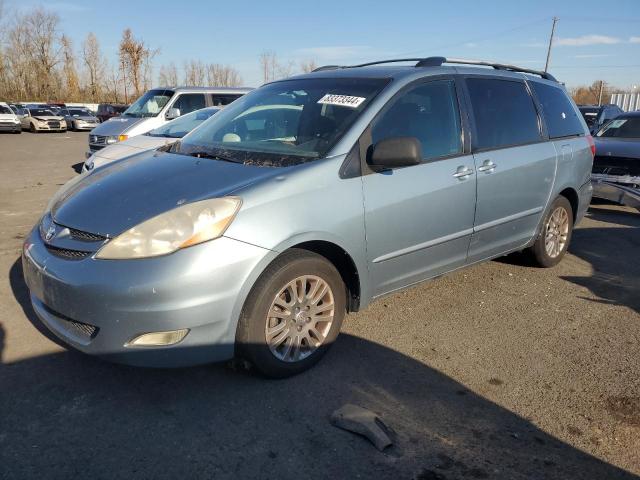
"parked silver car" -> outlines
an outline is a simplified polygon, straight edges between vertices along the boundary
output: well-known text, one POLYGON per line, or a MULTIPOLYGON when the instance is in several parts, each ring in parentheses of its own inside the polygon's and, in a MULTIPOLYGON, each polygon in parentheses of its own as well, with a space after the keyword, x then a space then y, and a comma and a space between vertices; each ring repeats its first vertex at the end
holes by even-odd
POLYGON ((100 122, 94 114, 86 108, 69 106, 70 107, 61 108, 59 114, 60 115, 64 116, 68 129, 78 131, 94 129, 100 122))
POLYGON ((313 73, 267 84, 239 99, 165 151, 146 152, 94 170, 71 181, 55 196, 23 245, 23 268, 35 311, 44 323, 67 344, 87 353, 135 365, 178 366, 243 357, 266 375, 281 377, 301 372, 317 362, 338 335, 345 312, 363 309, 375 298, 484 260, 525 249, 541 267, 555 266, 567 251, 574 224, 581 220, 590 202, 593 144, 584 121, 563 87, 550 74, 494 64, 492 69, 449 65, 474 62, 433 57, 417 60, 416 66, 367 66, 322 68, 313 73))
POLYGON ((93 153, 85 162, 82 168, 82 173, 93 169, 147 150, 156 149, 160 147, 174 143, 221 109, 217 107, 207 107, 184 115, 162 126, 148 132, 108 146, 93 153))

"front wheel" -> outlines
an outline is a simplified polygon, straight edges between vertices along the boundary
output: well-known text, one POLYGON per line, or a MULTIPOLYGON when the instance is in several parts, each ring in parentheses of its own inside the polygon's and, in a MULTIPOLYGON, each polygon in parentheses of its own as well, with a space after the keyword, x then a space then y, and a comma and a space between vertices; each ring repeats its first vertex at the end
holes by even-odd
POLYGON ((339 273, 333 265, 322 256, 305 250, 291 249, 280 256, 263 272, 249 294, 239 321, 236 337, 236 346, 239 356, 246 358, 260 372, 268 377, 282 378, 297 374, 313 366, 326 352, 338 335, 346 309, 346 288, 339 273))
POLYGON ((567 198, 560 196, 555 199, 544 220, 541 232, 529 251, 534 261, 538 266, 545 267, 552 267, 559 263, 566 253, 571 239, 573 227, 573 210, 571 205, 567 198))

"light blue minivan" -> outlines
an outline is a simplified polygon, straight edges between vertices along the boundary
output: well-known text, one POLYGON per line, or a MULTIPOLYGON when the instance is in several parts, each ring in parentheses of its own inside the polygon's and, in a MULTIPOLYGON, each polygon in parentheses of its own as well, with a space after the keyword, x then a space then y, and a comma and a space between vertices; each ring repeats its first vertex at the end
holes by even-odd
POLYGON ((590 202, 593 143, 581 115, 561 84, 549 74, 501 64, 432 57, 410 60, 377 62, 353 67, 323 67, 312 73, 269 83, 240 98, 172 146, 132 156, 75 178, 58 192, 23 245, 23 269, 33 305, 42 322, 68 345, 87 353, 130 364, 154 366, 182 366, 242 357, 267 376, 282 377, 301 372, 317 362, 337 336, 345 313, 365 308, 372 300, 448 272, 515 251, 527 250, 539 266, 553 267, 567 251, 573 226, 582 218, 590 202))

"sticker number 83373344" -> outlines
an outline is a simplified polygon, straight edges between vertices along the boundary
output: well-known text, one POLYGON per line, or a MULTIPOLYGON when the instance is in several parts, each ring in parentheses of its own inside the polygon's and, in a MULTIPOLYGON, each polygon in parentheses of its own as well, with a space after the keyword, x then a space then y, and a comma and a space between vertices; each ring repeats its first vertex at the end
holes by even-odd
POLYGON ((331 105, 342 106, 352 108, 357 108, 361 103, 365 101, 365 98, 361 97, 344 95, 332 94, 327 94, 317 101, 318 104, 326 104, 331 105))

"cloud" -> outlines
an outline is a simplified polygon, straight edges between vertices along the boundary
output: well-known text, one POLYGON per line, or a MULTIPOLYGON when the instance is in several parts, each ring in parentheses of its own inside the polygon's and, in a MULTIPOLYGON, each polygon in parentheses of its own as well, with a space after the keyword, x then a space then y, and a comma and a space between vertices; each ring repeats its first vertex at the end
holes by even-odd
POLYGON ((470 42, 466 43, 462 46, 469 48, 474 48, 478 47, 478 44, 473 42, 470 42))
POLYGON ((596 45, 608 45, 617 44, 623 42, 620 38, 602 35, 592 34, 588 35, 584 35, 579 37, 567 38, 559 38, 553 43, 558 46, 572 46, 576 47, 596 45))
POLYGON ((637 44, 640 43, 640 36, 633 36, 628 39, 629 43, 637 44))

